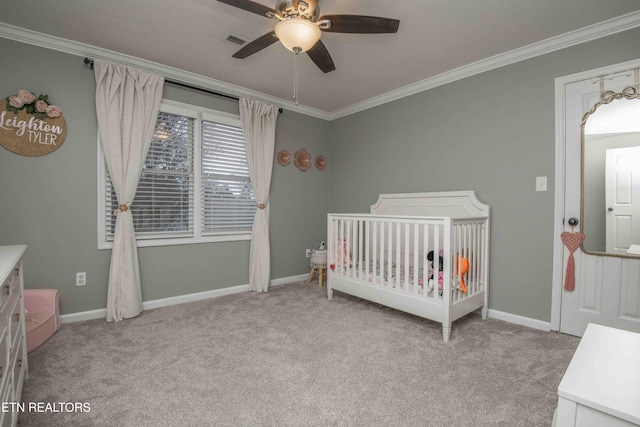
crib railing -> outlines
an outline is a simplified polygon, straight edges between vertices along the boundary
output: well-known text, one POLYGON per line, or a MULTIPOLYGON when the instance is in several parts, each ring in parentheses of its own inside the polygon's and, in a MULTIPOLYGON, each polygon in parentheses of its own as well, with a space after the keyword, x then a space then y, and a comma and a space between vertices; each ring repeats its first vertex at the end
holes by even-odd
POLYGON ((328 219, 328 262, 330 277, 334 275, 361 280, 373 286, 385 287, 400 292, 414 294, 422 298, 443 299, 447 302, 454 302, 483 291, 487 278, 487 218, 468 218, 462 219, 356 214, 329 214, 328 219), (427 256, 431 251, 433 258, 431 263, 427 256))

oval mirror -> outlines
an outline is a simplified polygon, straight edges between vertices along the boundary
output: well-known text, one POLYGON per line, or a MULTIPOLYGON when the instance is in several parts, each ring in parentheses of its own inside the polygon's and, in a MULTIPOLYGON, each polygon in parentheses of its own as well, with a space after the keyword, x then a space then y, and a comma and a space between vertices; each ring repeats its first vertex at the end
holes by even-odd
POLYGON ((582 123, 582 167, 581 230, 586 236, 582 246, 584 252, 600 255, 628 257, 640 257, 640 95, 637 88, 630 86, 619 92, 608 91, 601 94, 600 100, 584 115, 582 123))

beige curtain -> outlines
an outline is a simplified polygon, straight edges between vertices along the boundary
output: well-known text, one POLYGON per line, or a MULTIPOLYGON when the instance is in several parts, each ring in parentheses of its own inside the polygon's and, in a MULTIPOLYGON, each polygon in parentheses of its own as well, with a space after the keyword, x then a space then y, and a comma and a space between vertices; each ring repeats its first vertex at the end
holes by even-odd
POLYGON ((154 75, 132 68, 95 59, 94 66, 96 82, 96 109, 101 143, 111 180, 118 200, 119 208, 114 213, 116 220, 108 284, 107 307, 107 321, 118 321, 136 316, 142 312, 142 300, 140 276, 134 226, 130 208, 134 198, 144 162, 150 145, 161 101, 164 81, 162 77, 154 75))
POLYGON ((258 101, 240 98, 240 115, 246 143, 249 169, 254 193, 258 207, 254 219, 251 243, 249 281, 251 291, 267 292, 270 280, 270 254, 268 205, 275 146, 275 134, 278 111, 277 107, 258 101))

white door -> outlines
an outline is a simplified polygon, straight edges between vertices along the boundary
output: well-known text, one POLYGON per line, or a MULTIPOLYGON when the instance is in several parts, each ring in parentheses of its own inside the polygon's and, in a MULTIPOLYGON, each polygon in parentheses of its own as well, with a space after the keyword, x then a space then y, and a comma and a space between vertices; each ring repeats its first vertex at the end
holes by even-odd
POLYGON ((607 211, 606 216, 606 252, 611 253, 627 253, 632 245, 640 245, 640 227, 633 227, 634 223, 640 222, 640 146, 610 149, 606 150, 605 189, 605 195, 607 211))
MULTIPOLYGON (((574 252, 575 268, 575 291, 566 291, 563 287, 569 253, 563 245, 555 243, 555 258, 554 271, 561 265, 562 279, 558 289, 558 279, 554 278, 554 305, 559 313, 555 312, 552 318, 552 330, 557 323, 561 332, 582 337, 588 323, 595 323, 632 331, 640 332, 640 260, 634 259, 586 254, 580 248, 574 252)), ((597 77, 604 74, 601 69, 599 74, 595 74, 590 78, 563 85, 562 115, 558 121, 564 123, 558 141, 563 141, 565 145, 557 150, 560 159, 564 155, 564 165, 557 165, 559 183, 555 200, 562 200, 560 208, 556 207, 556 212, 561 211, 559 221, 564 220, 564 225, 556 225, 556 230, 571 232, 581 231, 581 225, 573 226, 569 225, 569 218, 581 219, 581 123, 583 115, 598 101, 601 91, 601 80, 597 77)), ((621 91, 625 87, 634 84, 634 72, 611 75, 603 81, 605 90, 621 91)))

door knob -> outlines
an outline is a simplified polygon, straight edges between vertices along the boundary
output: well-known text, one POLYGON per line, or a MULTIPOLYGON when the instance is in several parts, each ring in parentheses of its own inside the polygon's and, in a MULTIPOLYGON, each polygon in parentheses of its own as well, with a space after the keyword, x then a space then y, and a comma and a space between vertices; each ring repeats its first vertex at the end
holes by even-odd
POLYGON ((607 210, 610 212, 612 212, 614 209, 611 207, 610 206, 607 210))
POLYGON ((571 226, 575 226, 578 225, 579 221, 577 218, 571 218, 568 220, 568 224, 571 226))

